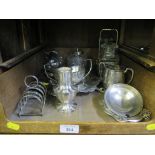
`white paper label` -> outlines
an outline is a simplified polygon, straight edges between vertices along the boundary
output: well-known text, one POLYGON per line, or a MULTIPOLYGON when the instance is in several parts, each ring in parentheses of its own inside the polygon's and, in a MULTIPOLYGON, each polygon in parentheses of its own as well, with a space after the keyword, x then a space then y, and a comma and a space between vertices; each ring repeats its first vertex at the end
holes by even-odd
POLYGON ((79 125, 60 125, 60 133, 79 133, 79 125))

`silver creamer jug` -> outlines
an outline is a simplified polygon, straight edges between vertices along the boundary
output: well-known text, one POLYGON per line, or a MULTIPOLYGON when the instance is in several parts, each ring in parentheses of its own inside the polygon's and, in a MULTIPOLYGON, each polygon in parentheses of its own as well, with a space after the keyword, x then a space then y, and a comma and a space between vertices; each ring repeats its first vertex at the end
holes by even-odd
POLYGON ((128 71, 131 73, 131 76, 127 83, 129 83, 127 84, 131 83, 132 80, 134 75, 134 70, 131 68, 126 68, 125 70, 121 69, 122 68, 118 65, 114 65, 116 66, 105 66, 105 69, 103 79, 103 84, 105 88, 107 88, 111 85, 118 83, 125 83, 125 76, 128 71))

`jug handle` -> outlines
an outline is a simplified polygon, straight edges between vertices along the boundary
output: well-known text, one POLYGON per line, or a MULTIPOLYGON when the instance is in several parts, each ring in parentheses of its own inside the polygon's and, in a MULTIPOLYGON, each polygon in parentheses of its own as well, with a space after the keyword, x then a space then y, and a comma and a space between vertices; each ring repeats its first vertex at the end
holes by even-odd
POLYGON ((104 62, 100 62, 99 65, 99 74, 101 79, 102 79, 101 74, 102 76, 101 65, 103 65, 105 69, 106 67, 104 62))
POLYGON ((130 71, 131 73, 131 77, 129 81, 126 83, 130 84, 133 79, 134 74, 134 70, 131 68, 126 68, 124 72, 126 75, 127 71, 130 71))
MULTIPOLYGON (((58 82, 50 77, 47 72, 46 69, 45 64, 44 66, 44 70, 45 74, 49 80, 50 79, 52 82, 53 80, 57 85, 58 82)), ((52 83, 52 85, 54 85, 56 84, 53 84, 53 81, 52 83)))

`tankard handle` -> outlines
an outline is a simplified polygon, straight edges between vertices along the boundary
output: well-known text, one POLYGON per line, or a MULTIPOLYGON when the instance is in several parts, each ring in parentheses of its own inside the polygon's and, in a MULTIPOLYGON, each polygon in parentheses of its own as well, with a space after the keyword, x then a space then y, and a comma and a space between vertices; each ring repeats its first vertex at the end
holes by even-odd
POLYGON ((124 72, 126 74, 129 70, 131 73, 131 77, 129 81, 126 83, 130 84, 133 79, 134 74, 134 70, 131 68, 126 68, 124 72))

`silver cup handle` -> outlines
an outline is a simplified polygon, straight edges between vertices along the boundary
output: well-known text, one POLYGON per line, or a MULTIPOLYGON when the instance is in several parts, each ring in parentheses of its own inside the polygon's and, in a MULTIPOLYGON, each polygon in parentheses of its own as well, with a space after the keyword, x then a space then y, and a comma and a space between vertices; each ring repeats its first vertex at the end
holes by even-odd
POLYGON ((130 80, 126 83, 130 84, 133 79, 134 74, 134 70, 131 68, 126 68, 124 72, 126 74, 129 70, 131 73, 131 75, 130 80))

